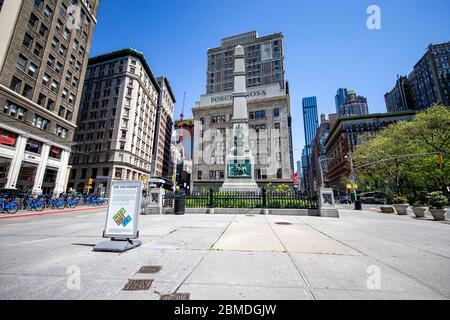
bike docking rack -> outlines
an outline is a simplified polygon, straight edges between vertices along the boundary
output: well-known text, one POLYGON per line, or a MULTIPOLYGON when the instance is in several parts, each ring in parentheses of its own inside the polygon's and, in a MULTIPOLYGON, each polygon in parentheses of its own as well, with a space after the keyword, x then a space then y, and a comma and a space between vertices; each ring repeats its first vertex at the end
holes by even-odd
POLYGON ((9 196, 0 196, 0 219, 25 217, 70 212, 74 212, 91 210, 95 208, 106 208, 106 204, 108 203, 108 199, 96 196, 87 197, 78 195, 76 196, 71 196, 66 194, 55 198, 53 195, 25 195, 21 197, 9 196))

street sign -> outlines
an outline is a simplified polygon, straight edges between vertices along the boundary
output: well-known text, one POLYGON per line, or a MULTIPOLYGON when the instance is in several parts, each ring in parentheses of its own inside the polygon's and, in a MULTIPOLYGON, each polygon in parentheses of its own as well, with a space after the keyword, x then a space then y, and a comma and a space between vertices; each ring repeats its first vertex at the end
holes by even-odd
POLYGON ((348 189, 354 189, 354 190, 358 189, 358 185, 356 184, 347 184, 346 187, 348 189))
POLYGON ((104 234, 104 238, 125 239, 138 239, 138 218, 140 214, 140 210, 142 191, 142 181, 112 181, 111 190, 104 234))

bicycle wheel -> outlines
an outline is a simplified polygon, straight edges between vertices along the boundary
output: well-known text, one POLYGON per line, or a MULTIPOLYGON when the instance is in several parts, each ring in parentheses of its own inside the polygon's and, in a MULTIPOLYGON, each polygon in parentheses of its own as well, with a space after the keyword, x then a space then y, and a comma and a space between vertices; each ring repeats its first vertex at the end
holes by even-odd
POLYGON ((30 206, 33 208, 37 211, 43 211, 46 207, 45 203, 43 201, 37 200, 30 206))
POLYGON ((64 201, 59 199, 55 201, 55 206, 59 209, 64 209, 65 207, 66 206, 64 201))
POLYGON ((75 200, 70 200, 66 203, 68 203, 69 208, 76 208, 78 206, 78 202, 75 200))
POLYGON ((13 202, 7 203, 5 207, 8 214, 14 214, 18 211, 19 207, 18 207, 17 203, 13 202))

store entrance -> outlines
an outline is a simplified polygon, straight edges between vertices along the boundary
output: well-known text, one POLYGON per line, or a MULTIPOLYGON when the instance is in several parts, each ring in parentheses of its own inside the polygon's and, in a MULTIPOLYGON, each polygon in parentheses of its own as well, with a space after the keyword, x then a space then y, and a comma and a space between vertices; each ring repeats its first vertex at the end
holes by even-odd
POLYGON ((22 162, 22 166, 20 170, 18 179, 17 184, 17 189, 27 193, 31 193, 34 184, 38 166, 34 164, 25 162, 22 162))
POLYGON ((6 188, 5 187, 7 183, 8 175, 11 164, 11 160, 9 159, 0 157, 0 189, 6 188))
POLYGON ((49 168, 47 167, 45 172, 42 186, 42 190, 43 194, 52 194, 56 186, 56 180, 58 171, 57 169, 49 168))

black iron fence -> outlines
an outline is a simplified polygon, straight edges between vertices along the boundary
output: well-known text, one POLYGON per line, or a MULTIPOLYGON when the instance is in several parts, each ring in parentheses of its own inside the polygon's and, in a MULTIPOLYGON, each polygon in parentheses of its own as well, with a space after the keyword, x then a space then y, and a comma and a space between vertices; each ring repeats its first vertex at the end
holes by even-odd
MULTIPOLYGON (((318 209, 318 199, 316 193, 304 193, 292 191, 281 192, 269 191, 263 189, 259 192, 247 192, 243 191, 229 192, 217 192, 212 190, 199 192, 188 193, 184 194, 186 208, 257 208, 280 209, 318 209)), ((164 195, 164 207, 172 207, 177 193, 169 192, 164 195)))

